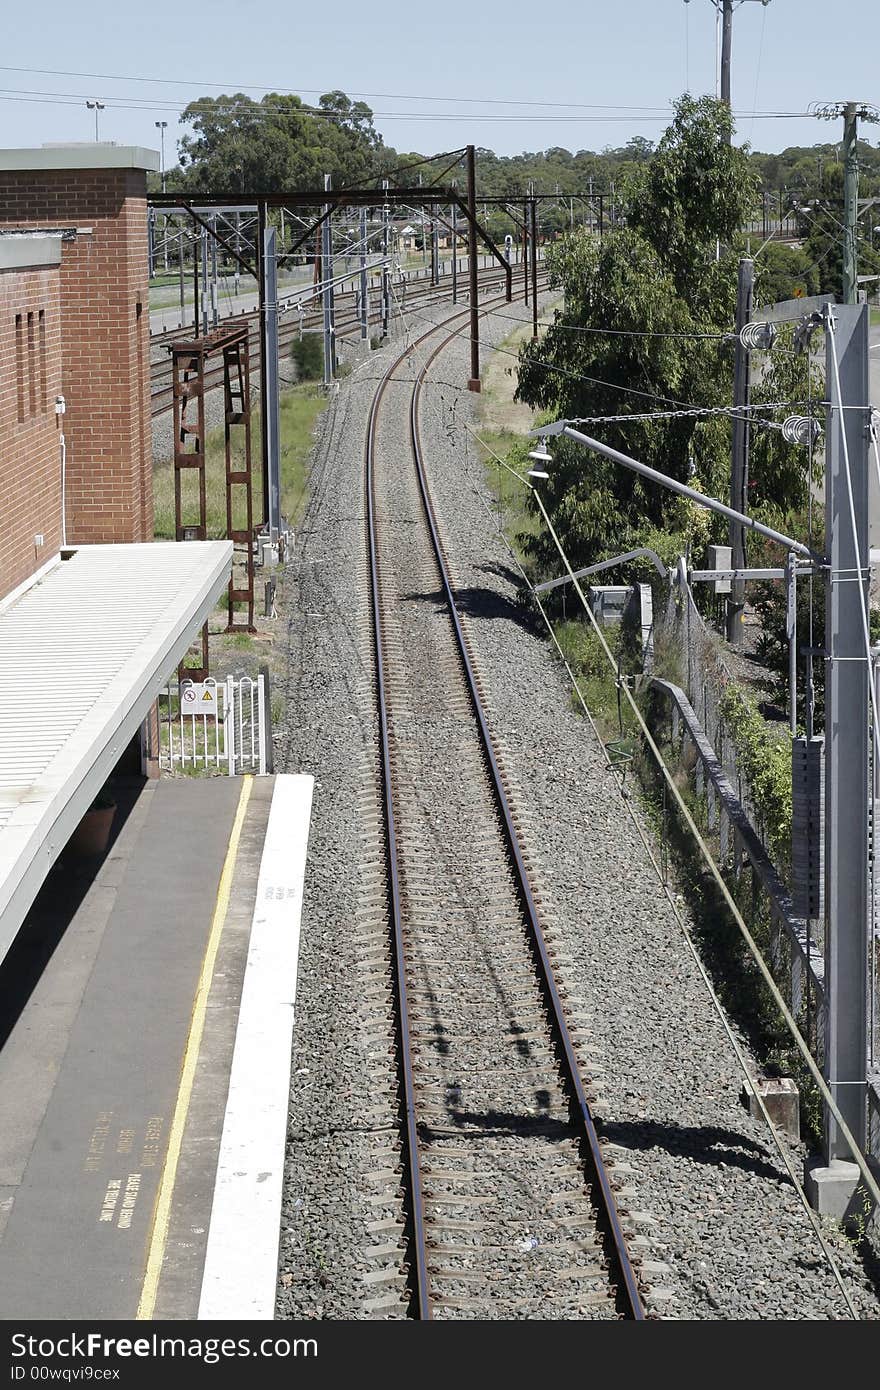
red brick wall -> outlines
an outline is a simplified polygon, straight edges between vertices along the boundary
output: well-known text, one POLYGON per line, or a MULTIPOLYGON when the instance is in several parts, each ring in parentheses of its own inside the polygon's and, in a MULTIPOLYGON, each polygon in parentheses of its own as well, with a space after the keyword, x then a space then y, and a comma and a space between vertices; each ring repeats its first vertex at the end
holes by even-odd
POLYGON ((0 598, 21 583, 57 552, 61 544, 61 481, 59 427, 53 404, 62 387, 60 274, 58 266, 36 269, 0 269, 0 598), (33 538, 42 532, 45 545, 36 547, 33 538))
POLYGON ((0 225, 92 228, 92 232, 63 244, 61 270, 62 390, 67 400, 65 431, 68 447, 68 542, 147 541, 153 538, 149 388, 149 327, 146 174, 136 170, 96 169, 45 171, 0 171, 0 225))

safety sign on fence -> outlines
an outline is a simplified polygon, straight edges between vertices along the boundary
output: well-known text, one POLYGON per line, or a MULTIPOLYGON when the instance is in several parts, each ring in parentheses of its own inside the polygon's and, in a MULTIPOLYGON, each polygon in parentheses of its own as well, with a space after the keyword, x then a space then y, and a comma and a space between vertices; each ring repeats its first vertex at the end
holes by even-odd
POLYGON ((269 738, 267 707, 268 696, 264 675, 230 677, 219 683, 210 678, 203 682, 184 681, 177 688, 170 686, 159 697, 159 758, 161 768, 177 771, 226 772, 231 775, 244 772, 264 774, 267 769, 269 738))
POLYGON ((216 683, 196 682, 189 681, 182 684, 180 690, 180 702, 182 714, 209 716, 216 719, 219 711, 218 694, 216 683))

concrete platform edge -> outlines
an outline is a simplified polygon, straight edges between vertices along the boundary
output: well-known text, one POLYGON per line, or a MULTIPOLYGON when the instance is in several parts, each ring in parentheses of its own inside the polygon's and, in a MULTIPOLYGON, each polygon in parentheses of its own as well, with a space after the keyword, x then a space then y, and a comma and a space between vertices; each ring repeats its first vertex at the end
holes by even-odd
POLYGON ((198 1320, 274 1319, 281 1205, 290 1081, 290 1065, 304 880, 314 778, 303 775, 279 775, 276 780, 261 863, 219 1158, 199 1305, 198 1320))

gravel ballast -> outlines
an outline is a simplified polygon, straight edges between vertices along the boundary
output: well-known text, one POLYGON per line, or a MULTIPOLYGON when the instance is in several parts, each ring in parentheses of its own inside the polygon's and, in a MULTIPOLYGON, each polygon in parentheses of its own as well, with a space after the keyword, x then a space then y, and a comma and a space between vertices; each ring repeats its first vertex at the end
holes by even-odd
MULTIPOLYGON (((438 521, 488 701, 496 742, 519 808, 549 931, 559 950, 569 1007, 590 1035, 589 1056, 598 1116, 625 1182, 617 1191, 637 1248, 651 1267, 652 1312, 673 1318, 826 1318, 846 1316, 845 1306, 767 1131, 739 1103, 743 1076, 589 723, 572 710, 565 672, 517 601, 517 575, 502 540, 473 442, 465 450, 463 419, 473 417, 475 400, 465 389, 468 346, 459 340, 435 363, 423 394, 422 433, 438 521)), ((303 916, 277 1314, 281 1318, 403 1316, 402 1288, 377 1270, 369 1252, 380 1238, 393 1246, 400 1238, 393 1056, 378 1038, 369 961, 363 945, 382 917, 363 498, 362 457, 367 412, 377 380, 400 348, 397 343, 374 354, 343 384, 321 423, 307 513, 285 579, 291 607, 286 721, 278 734, 278 770, 312 772, 316 783, 303 916)), ((829 1234, 861 1316, 877 1316, 877 1304, 854 1250, 833 1230, 829 1234)), ((484 342, 501 343, 528 310, 505 304, 501 315, 484 320, 484 342)))

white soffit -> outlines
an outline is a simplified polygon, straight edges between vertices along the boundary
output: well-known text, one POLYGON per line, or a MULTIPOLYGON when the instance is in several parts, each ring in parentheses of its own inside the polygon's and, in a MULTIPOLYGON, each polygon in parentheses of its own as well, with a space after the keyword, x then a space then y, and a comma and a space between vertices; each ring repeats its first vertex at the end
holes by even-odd
POLYGON ((39 888, 64 845, 228 584, 233 548, 230 541, 82 546, 56 565, 0 614, 0 959, 5 956, 39 888))

